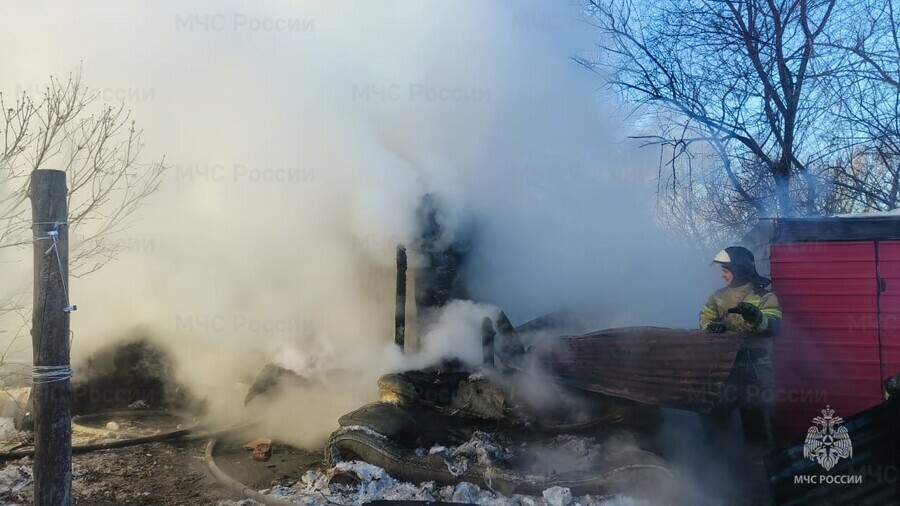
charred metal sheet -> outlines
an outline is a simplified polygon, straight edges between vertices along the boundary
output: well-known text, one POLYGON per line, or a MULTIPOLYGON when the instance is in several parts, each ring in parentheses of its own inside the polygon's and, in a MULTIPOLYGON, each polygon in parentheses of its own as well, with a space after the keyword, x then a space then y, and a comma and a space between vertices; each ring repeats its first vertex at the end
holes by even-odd
POLYGON ((701 412, 706 412, 721 402, 735 358, 745 338, 738 333, 710 334, 697 330, 679 330, 651 327, 632 327, 606 330, 578 336, 564 336, 543 341, 536 348, 540 361, 558 383, 580 389, 649 404, 701 412))
POLYGON ((585 323, 573 313, 567 310, 559 310, 541 316, 515 327, 515 331, 520 335, 538 332, 556 331, 557 333, 570 332, 576 332, 584 330, 585 323))
POLYGON ((837 464, 827 471, 815 460, 804 457, 804 440, 796 440, 792 446, 769 455, 766 460, 769 481, 776 504, 792 506, 807 505, 900 505, 900 424, 900 399, 893 399, 846 418, 841 426, 847 428, 853 452, 850 457, 839 460, 837 464))

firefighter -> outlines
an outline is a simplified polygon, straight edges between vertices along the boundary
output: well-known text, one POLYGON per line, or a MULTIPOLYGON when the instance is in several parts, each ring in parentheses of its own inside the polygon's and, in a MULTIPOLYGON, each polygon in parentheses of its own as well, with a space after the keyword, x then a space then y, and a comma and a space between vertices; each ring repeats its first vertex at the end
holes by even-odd
POLYGON ((734 407, 739 409, 745 440, 755 447, 765 449, 772 447, 772 421, 774 409, 774 388, 770 356, 771 338, 780 330, 782 314, 776 295, 765 288, 771 281, 757 273, 753 254, 744 247, 733 246, 719 252, 712 262, 721 266, 722 276, 727 286, 715 291, 701 310, 699 315, 701 329, 711 333, 730 331, 747 334, 748 338, 738 354, 722 404, 712 411, 705 421, 720 428, 727 425, 734 407))

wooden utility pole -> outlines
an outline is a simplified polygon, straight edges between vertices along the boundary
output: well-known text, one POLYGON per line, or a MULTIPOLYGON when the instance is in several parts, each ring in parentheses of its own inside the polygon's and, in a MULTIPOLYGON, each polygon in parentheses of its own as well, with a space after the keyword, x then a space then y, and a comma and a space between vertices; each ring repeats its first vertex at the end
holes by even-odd
POLYGON ((395 312, 395 342, 400 348, 402 353, 405 348, 405 337, 406 317, 405 313, 406 305, 407 263, 407 256, 405 247, 401 245, 397 245, 396 270, 396 289, 395 312))
POLYGON ((71 403, 69 313, 73 309, 68 299, 68 241, 66 173, 58 170, 36 170, 31 173, 30 196, 32 204, 34 242, 34 296, 32 329, 34 373, 32 396, 34 407, 35 450, 33 466, 35 505, 68 506, 72 504, 71 481, 71 403))

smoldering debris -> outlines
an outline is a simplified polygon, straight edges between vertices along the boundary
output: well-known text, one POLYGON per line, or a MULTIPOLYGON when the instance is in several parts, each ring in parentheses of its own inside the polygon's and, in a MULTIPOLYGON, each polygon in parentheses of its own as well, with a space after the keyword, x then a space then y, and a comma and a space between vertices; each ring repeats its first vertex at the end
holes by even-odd
MULTIPOLYGON (((557 486, 546 489, 538 496, 515 494, 508 496, 468 482, 462 482, 455 485, 440 486, 432 482, 416 484, 396 480, 381 468, 364 462, 346 460, 322 472, 308 471, 300 482, 287 486, 277 486, 265 491, 270 495, 309 505, 342 504, 362 504, 377 500, 447 502, 496 506, 571 506, 578 505, 637 506, 650 504, 636 498, 622 495, 586 495, 574 497, 568 488, 557 486)), ((464 467, 476 462, 486 465, 495 465, 514 460, 539 460, 536 455, 525 456, 534 448, 509 448, 501 445, 493 434, 478 432, 468 441, 457 446, 448 447, 437 445, 430 448, 418 448, 416 453, 442 455, 455 466, 464 467)), ((560 460, 565 456, 575 465, 580 465, 584 471, 611 450, 590 438, 581 438, 572 436, 549 442, 549 446, 557 449, 560 460)))
MULTIPOLYGON (((165 152, 174 169, 127 234, 151 249, 123 251, 118 261, 74 284, 81 302, 72 356, 84 358, 134 324, 148 324, 157 340, 178 351, 178 379, 207 402, 211 416, 228 423, 244 414, 235 383, 249 381, 271 358, 307 352, 306 333, 338 350, 339 360, 372 380, 399 367, 389 345, 393 277, 381 272, 393 263, 397 243, 414 244, 419 215, 441 226, 436 251, 458 241, 448 256, 452 264, 466 251, 464 267, 456 276, 466 285, 439 283, 456 297, 468 295, 505 309, 514 321, 525 321, 572 299, 591 299, 621 320, 692 321, 691 291, 706 295, 688 261, 672 250, 653 224, 651 191, 654 161, 644 166, 640 155, 615 143, 630 133, 598 100, 596 78, 571 62, 572 55, 594 46, 592 35, 573 22, 581 12, 569 2, 523 2, 438 3, 426 6, 407 1, 401 10, 377 5, 342 7, 332 2, 274 3, 263 10, 274 18, 315 20, 316 31, 305 33, 195 33, 160 31, 159 24, 187 18, 179 6, 108 6, 108 16, 89 16, 80 24, 69 23, 79 8, 55 9, 51 14, 25 5, 1 32, 12 40, 27 41, 35 58, 0 62, 4 75, 15 75, 20 83, 41 83, 47 75, 62 75, 83 59, 86 81, 102 89, 127 83, 156 92, 154 100, 127 104, 146 131, 150 159, 165 152), (153 40, 153 50, 139 54, 108 45, 107 38, 153 40), (669 278, 681 296, 674 299, 649 281, 669 278), (417 212, 428 193, 441 202, 438 213, 417 212), (199 66, 215 69, 206 82, 180 70, 199 66), (209 53, 207 43, 240 44, 245 50, 209 53), (372 95, 378 89, 431 91, 394 97, 372 95), (138 295, 122 297, 122 282, 142 287, 138 295), (30 24, 54 25, 36 38, 30 24), (236 97, 245 97, 243 107, 222 107, 236 97), (233 73, 238 68, 258 69, 235 80, 233 73), (533 79, 535 67, 551 78, 533 79), (250 174, 279 176, 270 182, 250 174)), ((365 381, 330 379, 322 395, 366 396, 365 381)), ((318 436, 331 430, 333 412, 305 412, 304 434, 285 434, 300 441, 315 423, 318 436)), ((225 3, 218 14, 230 16, 239 5, 225 3)), ((309 378, 302 366, 277 364, 309 378)), ((287 400, 315 398, 308 391, 287 400)))
POLYGON ((157 341, 138 333, 132 337, 102 348, 74 367, 72 406, 72 415, 79 415, 119 409, 173 409, 202 413, 203 402, 195 398, 187 387, 180 383, 176 377, 177 358, 157 341))
MULTIPOLYGON (((495 434, 475 430, 470 440, 457 446, 446 447, 439 445, 434 446, 426 452, 430 455, 440 455, 444 460, 452 476, 459 476, 467 470, 469 461, 487 467, 503 467, 508 466, 513 453, 499 443, 495 434)), ((424 448, 418 448, 415 453, 424 455, 426 453, 424 448)))
MULTIPOLYGON (((375 380, 383 373, 437 363, 449 354, 475 362, 480 361, 479 324, 497 305, 521 322, 570 299, 592 300, 620 322, 692 322, 692 295, 706 296, 690 258, 671 250, 654 228, 640 158, 613 143, 628 133, 597 105, 595 78, 571 63, 571 55, 594 44, 576 25, 557 31, 534 21, 551 20, 551 25, 579 17, 574 6, 535 0, 513 4, 504 2, 408 4, 402 10, 376 5, 340 6, 324 1, 267 5, 264 14, 275 18, 315 20, 315 33, 176 33, 158 28, 186 18, 182 7, 110 4, 107 14, 70 23, 79 8, 44 10, 23 5, 21 15, 5 20, 3 34, 32 48, 32 59, 4 59, 0 67, 22 83, 37 82, 84 59, 88 77, 102 87, 131 83, 157 92, 155 100, 130 105, 157 147, 167 152, 176 168, 129 234, 153 244, 153 251, 129 251, 119 262, 78 283, 80 313, 73 355, 89 354, 135 323, 147 323, 176 360, 156 363, 166 381, 128 382, 132 367, 82 368, 91 388, 81 391, 89 411, 145 402, 152 407, 194 405, 183 385, 207 402, 212 415, 224 421, 243 416, 242 397, 278 422, 271 432, 299 444, 316 445, 332 430, 336 417, 375 395, 375 380), (388 345, 393 298, 381 270, 392 261, 396 243, 413 241, 421 195, 442 195, 448 206, 434 217, 446 237, 463 237, 466 216, 478 220, 477 242, 471 241, 464 273, 468 294, 493 305, 447 304, 446 323, 431 329, 419 358, 402 360, 388 345), (247 381, 274 358, 311 356, 323 356, 328 365, 312 374, 301 363, 274 363, 300 376, 323 381, 320 387, 284 387, 276 399, 245 398, 247 381), (425 94, 395 100, 370 97, 368 90, 395 86, 403 90, 476 91, 486 101, 429 100, 425 94), (109 45, 106 40, 132 38, 154 42, 146 53, 109 45), (245 175, 262 173, 303 177, 272 185, 245 175), (121 297, 122 280, 141 288, 139 296, 121 297), (179 68, 211 68, 207 82, 179 68), (678 298, 651 280, 670 279, 678 298), (31 31, 32 23, 50 23, 54 30, 31 31), (245 97, 242 107, 222 107, 236 97, 245 97), (235 80, 233 69, 258 69, 235 80), (137 16, 155 21, 148 24, 128 22, 137 16), (536 67, 553 79, 533 78, 536 67), (264 94, 255 79, 266 74, 264 94), (224 48, 210 58, 209 44, 224 48), (236 42, 242 51, 223 50, 236 42)), ((471 486, 440 497, 474 498, 471 486)), ((223 2, 220 14, 228 16, 241 5, 223 2)), ((539 380, 521 391, 541 389, 539 380)))
POLYGON ((245 407, 255 398, 259 396, 277 396, 280 391, 284 388, 303 388, 316 385, 307 378, 298 374, 291 370, 272 364, 267 364, 256 378, 248 390, 244 400, 245 407))
POLYGON ((432 322, 432 313, 454 300, 464 300, 469 298, 462 273, 466 257, 471 247, 471 237, 465 226, 460 225, 455 228, 448 226, 448 216, 438 195, 426 194, 422 198, 416 211, 418 236, 415 247, 420 265, 414 270, 416 279, 415 301, 419 320, 425 324, 432 322))

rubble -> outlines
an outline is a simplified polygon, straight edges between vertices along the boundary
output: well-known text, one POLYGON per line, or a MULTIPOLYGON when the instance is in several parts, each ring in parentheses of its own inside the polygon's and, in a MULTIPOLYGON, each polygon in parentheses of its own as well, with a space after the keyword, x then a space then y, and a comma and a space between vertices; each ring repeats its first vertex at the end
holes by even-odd
MULTIPOLYGON (((414 484, 395 479, 382 468, 361 461, 343 461, 324 471, 308 471, 299 482, 288 485, 275 486, 264 493, 309 506, 324 506, 330 504, 359 504, 381 500, 450 502, 498 506, 583 506, 592 505, 615 506, 636 506, 644 504, 629 497, 617 496, 602 497, 589 495, 574 497, 570 489, 559 486, 548 488, 539 496, 514 495, 506 496, 492 490, 467 482, 440 487, 433 482, 414 484)), ((430 448, 419 447, 414 452, 420 455, 439 453, 449 465, 464 469, 472 462, 487 466, 504 465, 532 450, 522 447, 514 450, 503 446, 494 434, 476 431, 468 441, 457 446, 436 445, 430 448)), ((547 446, 556 449, 558 454, 570 452, 571 458, 588 465, 605 450, 591 438, 561 436, 547 442, 547 446)), ((579 466, 573 461, 570 466, 579 466)))
MULTIPOLYGON (((73 470, 72 491, 75 504, 129 504, 139 506, 153 506, 161 504, 182 505, 208 505, 234 497, 211 477, 207 475, 202 456, 205 442, 157 443, 73 455, 73 470)), ((31 505, 33 500, 33 481, 31 477, 32 459, 24 458, 19 460, 0 463, 0 505, 31 505)))
POLYGON ((266 462, 272 457, 272 440, 265 438, 257 438, 241 446, 246 450, 252 450, 253 452, 252 457, 255 461, 266 462))
MULTIPOLYGON (((604 497, 587 495, 575 498, 567 487, 553 487, 546 490, 541 497, 517 495, 507 497, 490 490, 485 490, 472 483, 462 482, 454 486, 437 487, 433 481, 417 485, 396 480, 379 467, 358 461, 344 462, 324 472, 308 471, 301 481, 290 486, 276 486, 267 491, 269 495, 309 506, 325 506, 331 504, 354 505, 380 500, 407 501, 450 502, 493 506, 645 506, 643 503, 628 497, 618 496, 604 497), (355 479, 355 483, 336 482, 333 477, 352 475, 355 479)), ((219 503, 223 506, 238 506, 251 503, 219 503)))
POLYGON ((192 395, 187 387, 173 380, 177 360, 170 350, 153 341, 150 336, 137 332, 124 340, 99 349, 83 362, 75 362, 72 366, 76 373, 73 378, 71 407, 73 416, 91 414, 103 411, 148 409, 151 405, 157 409, 173 409, 191 411, 202 409, 203 403, 192 395))
MULTIPOLYGON (((495 435, 476 430, 469 441, 458 446, 448 448, 437 444, 426 452, 430 455, 441 454, 452 476, 461 476, 468 468, 468 462, 473 461, 484 466, 498 467, 507 465, 512 453, 499 444, 495 435)), ((426 451, 422 448, 417 448, 416 453, 423 456, 426 451)))
POLYGON ((245 396, 244 403, 246 407, 255 397, 263 397, 276 395, 281 387, 305 387, 316 386, 313 381, 290 370, 274 364, 267 364, 257 376, 245 396))
POLYGON ((452 454, 453 457, 460 457, 474 460, 478 463, 485 466, 506 466, 511 455, 511 452, 498 443, 496 435, 487 433, 480 431, 475 431, 470 441, 458 446, 452 454))
POLYGON ((128 405, 128 409, 137 410, 150 409, 149 405, 146 401, 142 400, 138 400, 128 405))

